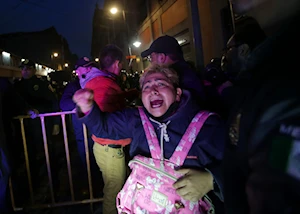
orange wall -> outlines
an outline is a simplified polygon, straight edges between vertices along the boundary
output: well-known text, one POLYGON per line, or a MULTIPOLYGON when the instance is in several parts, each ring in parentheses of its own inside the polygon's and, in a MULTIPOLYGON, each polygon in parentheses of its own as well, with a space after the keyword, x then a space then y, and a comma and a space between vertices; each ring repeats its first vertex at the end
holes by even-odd
POLYGON ((186 0, 178 0, 161 15, 162 23, 162 32, 164 33, 171 29, 171 28, 175 26, 186 19, 188 16, 188 8, 186 0))
POLYGON ((151 33, 149 25, 145 30, 141 33, 139 38, 140 38, 142 44, 149 44, 151 41, 151 33))
POLYGON ((21 70, 16 68, 12 68, 7 66, 0 66, 0 77, 22 77, 21 72, 21 70))
POLYGON ((152 24, 153 36, 153 40, 154 40, 160 36, 160 32, 158 19, 156 19, 152 24))

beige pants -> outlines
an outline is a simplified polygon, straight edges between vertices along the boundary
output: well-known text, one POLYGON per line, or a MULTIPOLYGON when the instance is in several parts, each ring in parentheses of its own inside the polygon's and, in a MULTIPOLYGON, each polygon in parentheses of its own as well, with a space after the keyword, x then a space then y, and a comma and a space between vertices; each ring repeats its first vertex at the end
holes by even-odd
POLYGON ((93 148, 94 155, 103 177, 104 185, 103 194, 104 192, 103 210, 103 214, 113 214, 117 213, 116 206, 116 197, 118 193, 122 188, 124 184, 125 180, 126 167, 125 164, 125 156, 122 148, 111 148, 107 146, 103 146, 95 142, 93 148))

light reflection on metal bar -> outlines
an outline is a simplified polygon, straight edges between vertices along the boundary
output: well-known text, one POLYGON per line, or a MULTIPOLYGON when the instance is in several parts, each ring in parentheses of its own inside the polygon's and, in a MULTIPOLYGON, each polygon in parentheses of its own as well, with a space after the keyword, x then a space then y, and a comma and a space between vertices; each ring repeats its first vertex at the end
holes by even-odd
MULTIPOLYGON (((59 112, 49 113, 38 114, 38 117, 43 117, 54 116, 58 116, 62 115, 71 114, 75 113, 75 111, 67 111, 63 112, 59 112)), ((17 119, 24 118, 22 119, 29 118, 31 117, 29 115, 22 115, 14 117, 14 119, 17 119)))
POLYGON ((42 130, 44 145, 45 154, 47 167, 48 172, 48 176, 50 189, 51 199, 52 203, 55 203, 54 196, 53 187, 52 178, 50 162, 48 147, 47 140, 45 125, 45 120, 44 116, 41 116, 40 118, 41 122, 42 130))
MULTIPOLYGON (((20 120, 21 126, 21 131, 23 142, 24 151, 26 167, 29 187, 31 203, 31 205, 27 206, 26 205, 26 209, 33 209, 52 208, 57 207, 74 205, 83 204, 90 204, 93 210, 93 203, 98 202, 103 202, 103 198, 93 198, 93 194, 91 174, 89 152, 88 139, 86 126, 83 124, 84 142, 86 155, 87 169, 89 185, 90 195, 90 199, 83 200, 79 201, 74 201, 74 196, 72 196, 72 201, 56 203, 54 199, 53 187, 51 171, 49 154, 46 134, 45 121, 44 117, 51 116, 56 116, 61 115, 63 123, 63 129, 65 141, 66 156, 68 163, 68 169, 70 185, 70 189, 74 190, 73 189, 73 181, 71 175, 72 175, 71 170, 68 145, 67 134, 65 120, 65 114, 72 114, 76 111, 70 111, 66 112, 60 112, 40 114, 37 116, 40 117, 42 128, 44 147, 47 166, 49 183, 50 183, 50 187, 52 202, 51 204, 39 204, 35 205, 34 201, 31 176, 29 162, 25 132, 23 119, 30 118, 28 115, 22 116, 18 116, 14 118, 20 120)), ((22 207, 16 207, 14 198, 13 185, 10 177, 9 184, 12 206, 15 211, 21 211, 25 209, 22 207)))
MULTIPOLYGON (((89 151, 88 140, 87 129, 85 124, 83 124, 84 141, 86 157, 87 168, 88 178, 89 187, 90 199, 93 199, 92 181, 91 176, 90 164, 89 151)), ((90 206, 91 206, 91 210, 93 210, 93 206, 92 205, 93 205, 91 202, 90 206)))
POLYGON ((67 133, 66 129, 65 118, 65 114, 61 115, 63 131, 64 139, 65 150, 67 162, 68 171, 69 181, 71 195, 72 201, 75 201, 73 185, 72 174, 70 160, 69 150, 68 143, 67 133))
POLYGON ((9 184, 10 194, 11 202, 13 209, 16 207, 15 203, 13 190, 12 185, 11 176, 9 179, 9 184))
POLYGON ((25 131, 24 126, 24 122, 23 118, 20 118, 21 130, 22 137, 24 150, 25 161, 27 174, 28 180, 29 189, 30 193, 31 204, 34 204, 33 195, 32 181, 31 177, 31 173, 29 163, 28 153, 26 139, 25 131))

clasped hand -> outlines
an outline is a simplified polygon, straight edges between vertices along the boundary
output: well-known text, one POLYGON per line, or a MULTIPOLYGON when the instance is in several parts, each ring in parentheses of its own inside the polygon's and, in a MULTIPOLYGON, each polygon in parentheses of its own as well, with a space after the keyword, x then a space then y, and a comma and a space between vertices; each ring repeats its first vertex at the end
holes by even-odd
POLYGON ((200 200, 203 196, 213 189, 213 177, 210 172, 200 170, 190 169, 180 169, 176 171, 184 175, 176 181, 173 186, 176 190, 176 191, 183 199, 188 200, 195 202, 200 200))
POLYGON ((94 96, 92 90, 86 89, 81 89, 77 91, 76 92, 73 97, 73 100, 76 104, 80 108, 83 113, 87 113, 88 112, 92 109, 93 105, 93 98, 94 96))

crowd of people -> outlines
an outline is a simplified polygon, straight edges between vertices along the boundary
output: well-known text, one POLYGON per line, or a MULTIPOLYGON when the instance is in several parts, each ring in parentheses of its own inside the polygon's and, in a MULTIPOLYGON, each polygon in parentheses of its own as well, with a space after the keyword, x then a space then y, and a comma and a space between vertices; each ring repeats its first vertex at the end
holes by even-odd
MULTIPOLYGON (((223 56, 219 56, 206 66, 203 77, 199 76, 192 66, 184 60, 182 49, 175 38, 167 35, 157 38, 141 55, 150 59, 150 65, 140 77, 133 91, 126 76, 122 71, 123 52, 116 46, 111 44, 104 47, 100 54, 100 66, 86 57, 79 58, 75 67, 78 78, 67 85, 59 103, 48 83, 35 77, 34 63, 28 60, 21 63, 23 79, 12 87, 6 79, 1 79, 0 129, 1 133, 0 150, 0 213, 10 212, 7 197, 8 178, 11 173, 14 160, 10 158, 15 149, 12 145, 9 127, 10 120, 15 115, 28 113, 33 119, 24 124, 31 130, 27 133, 31 146, 28 151, 33 172, 39 167, 39 155, 42 139, 39 120, 35 119, 39 113, 76 110, 76 114, 71 116, 78 150, 83 166, 86 166, 85 150, 83 146, 83 139, 82 123, 86 124, 89 132, 89 147, 92 161, 98 166, 92 169, 101 171, 104 184, 102 213, 208 213, 213 210, 217 213, 242 214, 283 213, 287 214, 300 213, 299 121, 300 111, 299 86, 296 75, 297 55, 290 50, 299 48, 299 1, 261 0, 235 0, 233 2, 234 12, 243 14, 254 9, 259 11, 252 17, 244 16, 236 22, 236 29, 228 41, 223 56), (164 188, 165 183, 164 176, 175 179, 171 186, 164 188), (268 11, 260 12, 261 4, 272 4, 268 11), (140 105, 130 106, 131 100, 139 100, 140 105)), ((59 119, 55 117, 46 121, 48 136, 55 136, 60 132, 59 119)))

